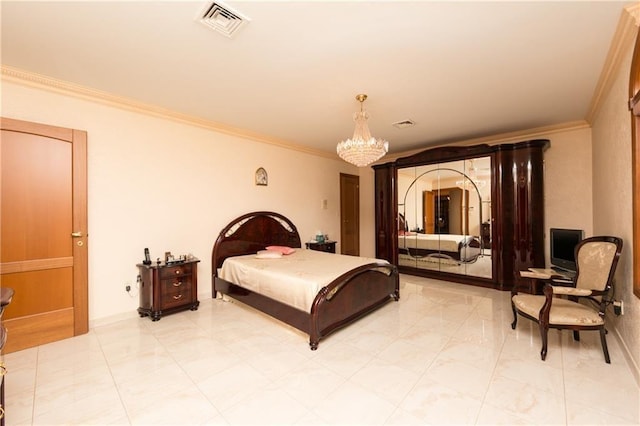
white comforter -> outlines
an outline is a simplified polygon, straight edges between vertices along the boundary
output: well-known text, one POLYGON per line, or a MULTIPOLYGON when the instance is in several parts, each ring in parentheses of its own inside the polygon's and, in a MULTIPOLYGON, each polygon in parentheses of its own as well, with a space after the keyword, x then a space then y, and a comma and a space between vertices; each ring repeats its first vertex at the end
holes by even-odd
POLYGON ((310 312, 313 301, 320 290, 341 275, 359 266, 375 262, 387 262, 376 259, 335 254, 303 249, 297 249, 294 253, 275 259, 257 259, 255 254, 227 258, 218 272, 218 276, 226 281, 230 282, 304 311, 310 312))

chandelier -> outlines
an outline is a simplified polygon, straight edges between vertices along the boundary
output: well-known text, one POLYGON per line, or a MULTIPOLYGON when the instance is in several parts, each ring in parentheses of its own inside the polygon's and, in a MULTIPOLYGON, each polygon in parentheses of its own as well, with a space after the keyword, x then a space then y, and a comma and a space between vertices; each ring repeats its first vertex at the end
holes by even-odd
POLYGON ((478 190, 486 186, 487 180, 481 179, 477 176, 478 168, 474 163, 474 159, 469 160, 468 174, 464 174, 464 179, 456 181, 457 186, 462 189, 469 189, 473 187, 477 188, 478 190))
POLYGON ((344 160, 359 167, 364 167, 383 157, 388 151, 388 142, 384 140, 375 138, 371 136, 367 123, 369 116, 367 112, 363 110, 363 103, 367 98, 367 94, 360 94, 355 97, 360 103, 360 111, 354 113, 355 129, 352 138, 339 142, 336 149, 338 155, 344 160))
POLYGON ((469 180, 471 179, 463 179, 465 180, 460 180, 456 181, 456 186, 457 186, 462 189, 469 189, 475 186, 476 188, 480 189, 484 187, 488 183, 484 180, 478 179, 469 180))

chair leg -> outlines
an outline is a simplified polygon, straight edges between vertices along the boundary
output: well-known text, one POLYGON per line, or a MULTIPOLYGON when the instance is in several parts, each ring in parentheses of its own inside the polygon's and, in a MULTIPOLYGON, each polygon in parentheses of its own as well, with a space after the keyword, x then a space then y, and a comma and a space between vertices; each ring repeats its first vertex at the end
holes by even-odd
POLYGON ((574 341, 580 341, 580 338, 579 331, 575 330, 574 329, 573 334, 574 341))
POLYGON ((512 301, 512 304, 511 302, 513 314, 514 319, 512 323, 511 324, 511 328, 515 330, 517 322, 517 312, 515 306, 512 301))
POLYGON ((542 360, 545 361, 547 353, 547 340, 548 328, 546 328, 541 322, 539 325, 542 342, 541 357, 542 360))
POLYGON ((607 364, 610 364, 610 358, 606 341, 606 330, 604 327, 600 329, 600 332, 601 342, 604 354, 605 360, 607 364))

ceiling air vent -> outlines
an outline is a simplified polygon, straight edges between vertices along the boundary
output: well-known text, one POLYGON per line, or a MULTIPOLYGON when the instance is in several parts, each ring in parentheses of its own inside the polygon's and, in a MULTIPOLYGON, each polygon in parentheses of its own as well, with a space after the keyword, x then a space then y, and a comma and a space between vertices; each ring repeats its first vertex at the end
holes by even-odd
POLYGON ((399 121, 392 124, 395 127, 399 129, 403 129, 409 127, 411 127, 415 125, 415 122, 411 120, 401 120, 403 121, 399 121))
POLYGON ((220 1, 214 1, 205 5, 199 18, 199 21, 205 25, 213 29, 230 38, 234 36, 240 28, 241 28, 251 20, 220 1))

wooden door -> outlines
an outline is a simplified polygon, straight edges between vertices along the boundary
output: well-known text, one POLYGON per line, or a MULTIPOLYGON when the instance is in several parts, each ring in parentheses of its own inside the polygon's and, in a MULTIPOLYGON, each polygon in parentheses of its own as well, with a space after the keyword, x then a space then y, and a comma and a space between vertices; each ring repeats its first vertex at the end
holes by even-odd
POLYGON ((340 239, 341 254, 359 256, 359 176, 344 174, 340 173, 340 200, 341 222, 341 241, 340 239))
POLYGON ((87 205, 86 132, 82 131, 2 118, 0 144, 1 182, 0 213, 1 228, 0 277, 2 286, 14 288, 15 294, 12 302, 2 317, 9 336, 4 352, 12 352, 88 332, 87 205))
POLYGON ((446 228, 446 233, 461 235, 467 235, 469 226, 469 216, 468 212, 469 198, 469 192, 466 190, 450 187, 452 188, 444 188, 440 189, 439 193, 444 199, 448 199, 447 217, 448 226, 446 228))
POLYGON ((423 191, 423 228, 425 233, 431 234, 435 233, 435 214, 434 195, 433 191, 423 191))

